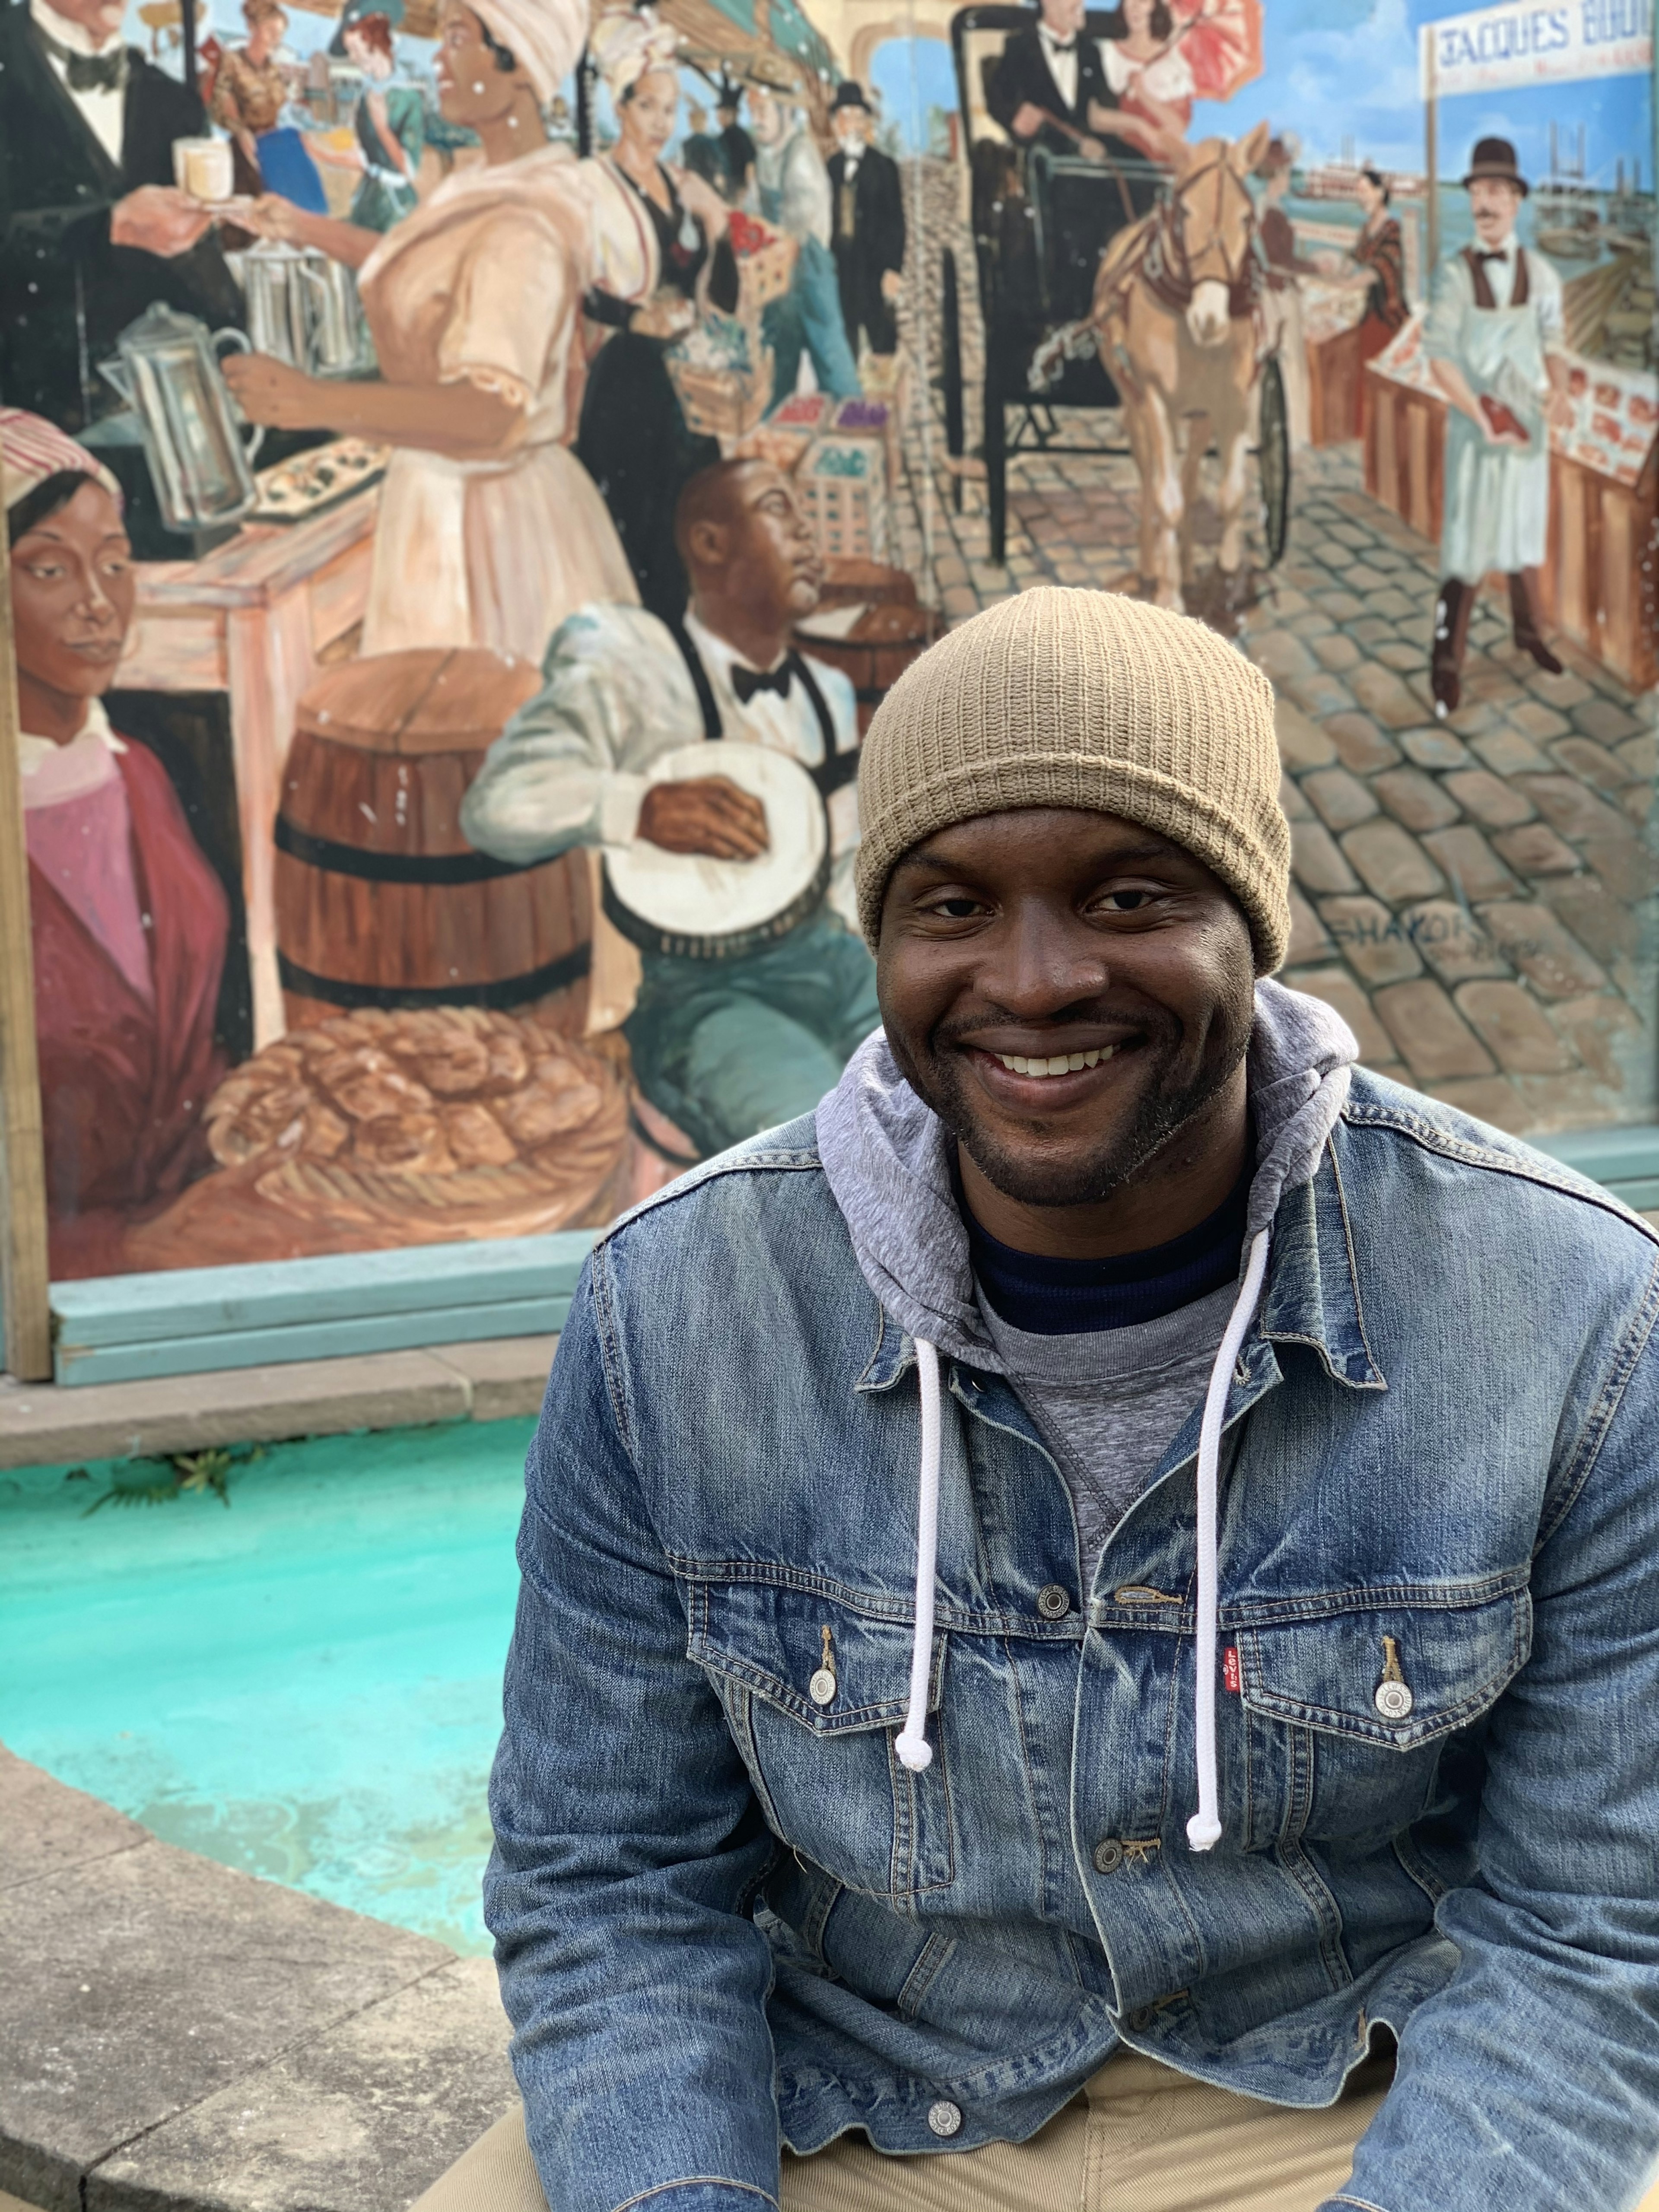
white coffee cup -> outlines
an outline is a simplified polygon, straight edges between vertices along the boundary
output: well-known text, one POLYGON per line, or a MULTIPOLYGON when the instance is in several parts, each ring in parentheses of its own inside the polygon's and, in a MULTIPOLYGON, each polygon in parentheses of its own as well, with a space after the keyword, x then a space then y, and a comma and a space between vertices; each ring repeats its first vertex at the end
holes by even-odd
POLYGON ((233 149, 229 141, 209 137, 181 137, 172 142, 172 154, 175 184, 179 189, 204 204, 215 204, 230 199, 234 187, 233 149))

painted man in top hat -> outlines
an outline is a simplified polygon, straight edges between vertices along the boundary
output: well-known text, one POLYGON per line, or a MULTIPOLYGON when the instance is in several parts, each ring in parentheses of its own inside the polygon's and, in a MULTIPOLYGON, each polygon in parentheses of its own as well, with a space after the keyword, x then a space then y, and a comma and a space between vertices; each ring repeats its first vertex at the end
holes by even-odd
POLYGON ((907 228, 898 163, 870 142, 873 114, 860 84, 848 80, 839 86, 830 113, 838 146, 828 164, 833 198, 832 242, 847 336, 856 356, 862 331, 874 356, 890 356, 896 350, 897 335, 894 307, 901 291, 907 228))
POLYGON ((1440 587, 1431 654, 1431 681, 1437 714, 1443 717, 1460 704, 1462 664, 1472 608, 1483 576, 1496 570, 1508 577, 1516 644, 1549 674, 1562 668, 1539 629, 1535 574, 1547 550, 1549 492, 1549 429, 1571 422, 1559 278, 1544 257, 1525 252, 1516 236, 1516 217, 1528 189, 1510 142, 1493 137, 1478 141, 1463 184, 1469 196, 1476 241, 1443 264, 1425 326, 1425 346, 1433 375, 1449 400, 1440 587))
POLYGON ((1098 161, 1105 156, 1099 136, 1118 101, 1108 85, 1097 41, 1085 25, 1085 0, 1041 0, 1032 21, 1011 34, 987 90, 989 112, 1022 149, 1041 145, 1057 154, 1080 154, 1098 161))
POLYGON ((5 399, 76 432, 121 404, 97 369, 123 329, 157 300, 216 325, 242 322, 241 295, 225 263, 208 209, 174 188, 172 142, 204 131, 204 111, 197 93, 157 68, 121 39, 123 0, 33 0, 0 8, 0 378, 5 399))

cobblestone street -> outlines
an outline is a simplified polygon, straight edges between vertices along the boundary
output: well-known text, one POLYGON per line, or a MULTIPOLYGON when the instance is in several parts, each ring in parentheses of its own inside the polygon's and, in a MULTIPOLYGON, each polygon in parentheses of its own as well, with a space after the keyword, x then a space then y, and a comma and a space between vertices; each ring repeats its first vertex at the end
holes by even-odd
MULTIPOLYGON (((1432 719, 1426 657, 1437 579, 1436 549, 1362 490, 1358 444, 1296 455, 1290 540, 1279 568, 1261 574, 1239 641, 1273 681, 1294 848, 1294 933, 1285 979, 1336 1005, 1356 1031, 1364 1061, 1502 1127, 1536 1133, 1654 1115, 1652 892, 1659 879, 1646 826, 1656 765, 1653 702, 1564 645, 1565 674, 1547 678, 1510 643, 1507 604, 1485 594, 1471 629, 1462 708, 1445 724, 1432 719)), ((989 563, 982 486, 969 476, 957 514, 937 396, 926 440, 912 406, 899 556, 921 575, 929 552, 939 604, 955 620, 1036 582, 1134 589, 1138 487, 1128 459, 1107 453, 1011 459, 1006 568, 989 563)), ((928 165, 927 329, 918 329, 915 289, 907 301, 907 343, 937 362, 938 242, 949 234, 963 281, 965 324, 972 319, 972 258, 944 166, 928 165)), ((1116 416, 1070 414, 1060 424, 1066 443, 1121 444, 1116 416)))

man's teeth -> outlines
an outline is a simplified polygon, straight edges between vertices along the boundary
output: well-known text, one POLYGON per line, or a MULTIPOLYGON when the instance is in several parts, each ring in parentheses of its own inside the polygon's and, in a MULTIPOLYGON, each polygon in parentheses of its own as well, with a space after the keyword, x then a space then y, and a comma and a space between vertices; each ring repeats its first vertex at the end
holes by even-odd
POLYGON ((1040 1077, 1053 1076, 1093 1067, 1112 1056, 1115 1048, 1109 1046, 1067 1054, 1034 1059, 1020 1055, 998 1054, 1003 1065, 1011 1071, 1023 1075, 1040 1077))

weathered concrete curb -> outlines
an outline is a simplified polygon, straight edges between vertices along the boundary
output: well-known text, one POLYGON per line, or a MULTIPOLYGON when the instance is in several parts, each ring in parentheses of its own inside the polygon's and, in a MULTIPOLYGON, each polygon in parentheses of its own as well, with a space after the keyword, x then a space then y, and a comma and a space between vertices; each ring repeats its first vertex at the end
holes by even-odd
POLYGON ((505 2023, 488 1960, 458 1959, 441 1945, 161 1844, 124 1815, 0 1750, 0 2189, 51 2212, 399 2212, 514 2101, 505 2023))
POLYGON ((276 1442, 304 1436, 420 1425, 458 1419, 490 1420, 538 1412, 557 1336, 542 1335, 78 1388, 27 1384, 0 1376, 0 1469, 198 1449, 221 1444, 276 1442))

